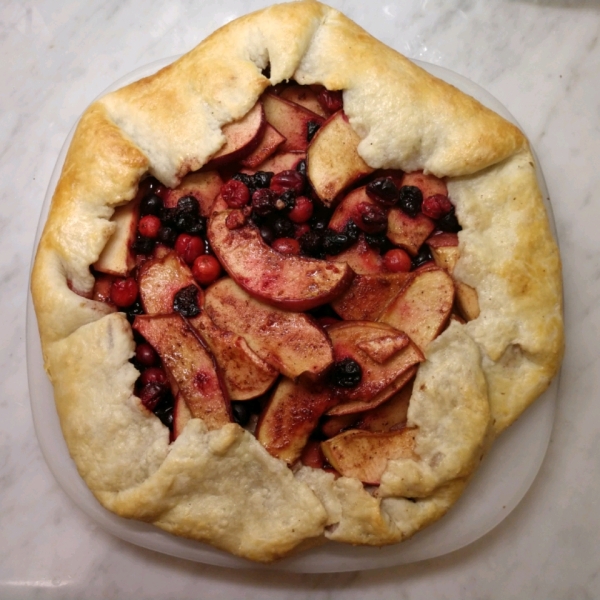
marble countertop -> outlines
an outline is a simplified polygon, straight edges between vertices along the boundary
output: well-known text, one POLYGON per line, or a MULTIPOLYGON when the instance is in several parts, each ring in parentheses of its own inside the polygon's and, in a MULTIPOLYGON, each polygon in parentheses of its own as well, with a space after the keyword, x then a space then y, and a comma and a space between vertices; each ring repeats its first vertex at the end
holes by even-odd
POLYGON ((442 557, 394 568, 325 575, 231 570, 189 562, 136 547, 105 533, 76 506, 55 482, 42 456, 33 428, 27 382, 25 343, 25 313, 29 269, 37 221, 54 164, 69 130, 89 102, 116 79, 151 61, 185 52, 218 26, 247 11, 266 5, 266 1, 223 0, 213 3, 185 0, 155 1, 5 0, 0 7, 0 77, 4 91, 0 101, 1 287, 0 302, 4 333, 0 338, 0 598, 139 598, 262 598, 407 598, 490 598, 600 598, 600 513, 596 507, 600 491, 600 368, 600 270, 598 225, 600 221, 600 4, 594 0, 502 0, 486 3, 475 0, 407 0, 403 2, 336 0, 330 2, 375 35, 404 54, 451 69, 478 83, 505 104, 529 136, 544 170, 554 210, 564 268, 567 350, 560 381, 557 414, 548 451, 537 478, 520 504, 498 527, 471 545, 442 557))

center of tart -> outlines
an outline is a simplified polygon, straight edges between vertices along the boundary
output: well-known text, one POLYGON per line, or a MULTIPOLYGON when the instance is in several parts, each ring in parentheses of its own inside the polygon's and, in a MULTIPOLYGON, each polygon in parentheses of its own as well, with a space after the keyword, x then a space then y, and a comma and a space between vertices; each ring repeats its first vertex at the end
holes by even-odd
POLYGON ((202 418, 210 430, 234 421, 251 431, 268 452, 293 467, 303 464, 377 485, 389 459, 414 455, 414 428, 406 421, 412 386, 427 345, 454 319, 462 322, 476 317, 479 311, 476 291, 451 277, 459 255, 457 232, 461 230, 444 180, 424 173, 371 169, 356 152, 359 140, 343 111, 342 93, 291 83, 268 89, 252 110, 241 120, 224 127, 225 145, 202 169, 186 176, 177 188, 168 188, 149 176, 141 182, 135 199, 115 212, 116 230, 94 267, 94 299, 109 303, 127 314, 137 343, 133 362, 140 372, 135 391, 143 410, 150 410, 169 428, 174 442, 191 418, 202 418))

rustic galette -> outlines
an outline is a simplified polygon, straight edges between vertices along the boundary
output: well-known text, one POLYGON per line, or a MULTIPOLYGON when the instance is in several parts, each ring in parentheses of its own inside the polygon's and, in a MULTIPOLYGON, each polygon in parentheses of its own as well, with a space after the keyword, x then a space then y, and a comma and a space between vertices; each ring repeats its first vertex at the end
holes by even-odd
POLYGON ((442 516, 457 499, 491 443, 547 386, 559 367, 563 343, 559 255, 549 227, 527 141, 518 129, 448 84, 439 81, 369 35, 338 12, 314 1, 269 7, 228 24, 169 67, 96 101, 82 116, 69 150, 35 260, 32 288, 47 371, 52 381, 63 433, 80 474, 101 504, 119 515, 149 522, 175 534, 206 542, 240 556, 267 562, 324 539, 377 546, 401 541, 442 516))

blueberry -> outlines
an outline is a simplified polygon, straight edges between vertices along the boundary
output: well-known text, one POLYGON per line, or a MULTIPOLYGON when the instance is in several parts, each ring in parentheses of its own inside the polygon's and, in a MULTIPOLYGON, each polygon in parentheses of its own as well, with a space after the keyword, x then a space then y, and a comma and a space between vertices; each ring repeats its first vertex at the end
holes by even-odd
POLYGON ((322 235, 317 231, 311 230, 300 237, 299 242, 303 253, 308 256, 316 258, 323 258, 324 256, 322 246, 322 235))
POLYGON ((173 247, 175 243, 178 236, 177 232, 174 228, 162 226, 159 230, 157 238, 158 241, 166 246, 173 247))
POLYGON ((140 235, 138 235, 135 240, 132 244, 132 249, 136 254, 140 254, 145 255, 151 254, 154 248, 154 240, 140 235))
POLYGON ((429 247, 424 243, 419 250, 418 254, 412 260, 411 262, 413 270, 424 264, 432 260, 432 256, 429 247))
POLYGON ((200 312, 200 308, 198 304, 198 288, 194 285, 190 285, 178 291, 175 295, 173 302, 173 310, 181 314, 183 317, 190 318, 197 316, 200 312))
POLYGON ((367 232, 364 236, 367 243, 371 248, 381 251, 388 245, 388 241, 385 233, 367 234, 367 232))
POLYGON ((232 401, 231 405, 234 421, 243 427, 248 424, 251 416, 251 412, 249 408, 248 403, 244 401, 232 401))
POLYGON ((150 215, 154 215, 158 216, 160 212, 163 207, 163 201, 157 194, 151 193, 143 198, 140 205, 140 215, 143 216, 150 215))
POLYGON ((392 206, 399 200, 399 191, 391 177, 380 177, 369 183, 366 187, 366 194, 372 199, 386 206, 392 206))
POLYGON ((398 203, 401 209, 410 217, 415 218, 420 211, 423 200, 423 196, 421 190, 415 186, 402 186, 400 190, 398 203))
POLYGON ((154 414, 159 418, 164 425, 171 429, 173 424, 174 399, 172 393, 168 392, 162 394, 161 398, 153 410, 154 414))
POLYGON ((195 215, 199 215, 199 209, 200 209, 198 200, 193 196, 187 195, 180 198, 177 203, 177 209, 178 213, 186 212, 187 213, 191 213, 195 215))
POLYGON ((330 375, 333 385, 345 388, 354 388, 359 384, 362 378, 362 368, 356 361, 350 358, 346 358, 335 362, 330 375))
POLYGON ((136 316, 144 314, 144 310, 140 302, 136 301, 126 309, 126 317, 131 324, 135 319, 136 316))
POLYGON ((360 231, 356 224, 353 220, 349 220, 346 224, 344 228, 343 232, 348 238, 353 243, 357 241, 359 237, 360 231))
POLYGON ((446 232, 456 233, 462 230, 462 228, 458 221, 456 217, 454 208, 436 222, 439 229, 446 232))
POLYGON ((259 226, 259 232, 264 242, 269 245, 273 242, 276 238, 275 232, 271 226, 265 223, 259 226))
POLYGON ((316 133, 320 127, 320 123, 319 123, 315 121, 308 121, 307 126, 307 141, 311 141, 316 133))
POLYGON ((295 229, 293 224, 286 218, 281 217, 276 219, 273 223, 273 230, 276 238, 281 238, 294 237, 295 229))
POLYGON ((322 243, 323 250, 327 255, 336 256, 351 246, 353 242, 346 234, 337 232, 330 229, 326 229, 323 234, 322 243))
POLYGON ((257 171, 252 178, 252 186, 258 189, 264 188, 268 188, 270 184, 272 178, 274 174, 273 172, 257 171))

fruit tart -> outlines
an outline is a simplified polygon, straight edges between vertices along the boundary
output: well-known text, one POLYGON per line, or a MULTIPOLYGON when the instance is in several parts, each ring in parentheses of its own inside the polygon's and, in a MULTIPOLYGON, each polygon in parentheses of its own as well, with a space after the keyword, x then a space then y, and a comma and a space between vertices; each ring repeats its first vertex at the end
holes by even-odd
POLYGON ((494 439, 546 388, 558 369, 563 349, 560 260, 548 223, 528 143, 516 127, 368 35, 340 13, 316 1, 275 5, 231 22, 167 68, 98 100, 83 114, 69 149, 34 263, 32 289, 47 372, 52 382, 63 434, 78 471, 101 505, 121 516, 149 522, 173 534, 205 542, 242 557, 266 563, 323 540, 377 546, 402 541, 444 515, 460 495, 494 439))

